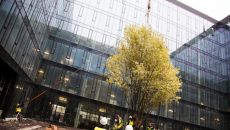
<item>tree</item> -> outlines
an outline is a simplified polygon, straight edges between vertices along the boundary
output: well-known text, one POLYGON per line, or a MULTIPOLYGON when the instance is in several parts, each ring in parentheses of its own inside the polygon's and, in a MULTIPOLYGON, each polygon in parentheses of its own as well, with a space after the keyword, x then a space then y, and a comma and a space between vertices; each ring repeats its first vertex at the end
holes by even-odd
POLYGON ((143 119, 143 115, 150 112, 161 104, 168 103, 174 100, 178 101, 179 97, 175 94, 180 91, 181 83, 178 73, 179 71, 174 67, 170 61, 169 53, 164 41, 162 37, 158 34, 152 31, 150 28, 142 26, 130 26, 125 29, 125 34, 124 38, 119 45, 115 54, 108 58, 106 65, 108 71, 107 72, 108 82, 113 83, 120 87, 124 92, 126 96, 127 100, 128 107, 132 112, 132 114, 136 114, 139 121, 143 119))

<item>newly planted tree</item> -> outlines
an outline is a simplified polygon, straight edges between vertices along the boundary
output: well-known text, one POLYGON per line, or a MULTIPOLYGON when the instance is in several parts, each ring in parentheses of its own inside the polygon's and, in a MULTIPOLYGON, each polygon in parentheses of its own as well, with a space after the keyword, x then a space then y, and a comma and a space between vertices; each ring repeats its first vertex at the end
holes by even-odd
POLYGON ((178 70, 174 67, 170 61, 169 53, 164 41, 162 37, 147 27, 141 26, 130 26, 125 29, 125 34, 124 38, 119 45, 115 54, 108 58, 106 65, 108 70, 107 75, 109 83, 113 83, 119 86, 124 92, 127 98, 127 102, 129 109, 132 113, 137 115, 137 120, 142 120, 144 113, 148 113, 161 104, 168 103, 174 100, 178 101, 179 97, 175 94, 180 90, 181 84, 180 80, 178 76, 178 70))

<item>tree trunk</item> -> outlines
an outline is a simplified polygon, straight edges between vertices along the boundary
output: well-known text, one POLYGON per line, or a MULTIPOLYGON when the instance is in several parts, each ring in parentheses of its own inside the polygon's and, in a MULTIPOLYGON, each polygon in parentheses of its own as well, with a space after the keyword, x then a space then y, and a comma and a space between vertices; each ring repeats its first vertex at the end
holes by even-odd
POLYGON ((157 130, 159 129, 159 122, 160 110, 161 102, 158 107, 157 119, 156 126, 157 130))

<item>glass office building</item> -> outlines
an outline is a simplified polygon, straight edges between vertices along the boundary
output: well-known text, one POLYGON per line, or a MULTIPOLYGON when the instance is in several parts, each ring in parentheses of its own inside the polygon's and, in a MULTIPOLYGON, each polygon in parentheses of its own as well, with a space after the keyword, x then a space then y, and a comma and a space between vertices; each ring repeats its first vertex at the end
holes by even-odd
POLYGON ((218 23, 213 26, 196 37, 188 42, 171 54, 171 58, 174 65, 180 68, 181 75, 183 83, 182 91, 180 95, 182 99, 179 104, 171 108, 176 119, 182 120, 186 122, 189 122, 210 128, 219 129, 228 129, 229 116, 227 116, 228 109, 229 95, 228 97, 229 89, 229 53, 230 33, 229 26, 225 25, 221 23, 218 23))
MULTIPOLYGON (((115 114, 120 114, 124 119, 127 115, 125 99, 122 91, 116 86, 107 83, 104 76, 106 59, 113 53, 123 35, 124 27, 133 24, 139 25, 146 24, 147 1, 135 0, 52 0, 27 0, 23 1, 19 0, 0 0, 0 45, 1 64, 5 65, 1 69, 0 88, 0 108, 3 112, 2 117, 14 115, 15 104, 23 102, 24 106, 23 112, 25 116, 69 126, 81 128, 92 129, 98 122, 101 116, 107 117, 110 125, 113 124, 113 119, 115 114)), ((183 85, 180 95, 182 98, 179 103, 168 104, 161 107, 160 116, 160 125, 161 129, 169 130, 180 129, 186 130, 221 129, 228 129, 228 97, 229 89, 228 84, 229 72, 228 61, 230 35, 228 26, 219 23, 215 25, 216 20, 177 1, 171 0, 152 0, 152 7, 149 22, 152 28, 164 36, 168 47, 171 53, 171 58, 174 65, 180 68, 182 77, 183 85)), ((156 113, 154 112, 150 115, 152 123, 156 121, 156 113)))
POLYGON ((0 106, 1 112, 4 117, 9 110, 9 105, 13 99, 12 93, 13 95, 14 88, 18 88, 14 91, 20 90, 20 91, 24 89, 14 83, 21 79, 29 81, 34 81, 35 77, 42 58, 42 56, 39 49, 42 43, 48 40, 47 28, 51 19, 46 10, 50 8, 50 12, 54 12, 53 3, 56 1, 45 1, 39 2, 34 0, 30 1, 12 0, 1 0, 0 3, 0 54, 1 60, 0 92, 0 106))
MULTIPOLYGON (((107 45, 112 47, 116 47, 123 35, 124 27, 128 25, 135 24, 137 25, 146 24, 147 0, 143 1, 139 0, 95 0, 91 1, 71 0, 64 0, 57 3, 57 12, 52 20, 51 25, 61 30, 65 30, 71 32, 76 35, 84 37, 91 40, 96 41, 102 44, 101 46, 107 45)), ((177 1, 171 0, 152 0, 150 17, 149 18, 149 23, 157 32, 161 33, 165 37, 168 47, 171 52, 174 51, 182 45, 200 33, 206 28, 206 29, 218 21, 189 7, 177 1)))

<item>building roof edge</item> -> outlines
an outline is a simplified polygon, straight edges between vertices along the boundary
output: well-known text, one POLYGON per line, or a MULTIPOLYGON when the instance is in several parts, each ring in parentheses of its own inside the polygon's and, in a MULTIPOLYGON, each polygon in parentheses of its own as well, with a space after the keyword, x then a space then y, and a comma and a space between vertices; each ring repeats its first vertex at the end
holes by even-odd
POLYGON ((177 0, 165 0, 176 5, 186 10, 199 16, 213 23, 217 23, 218 21, 215 19, 197 10, 189 6, 184 4, 185 3, 180 2, 177 0))

